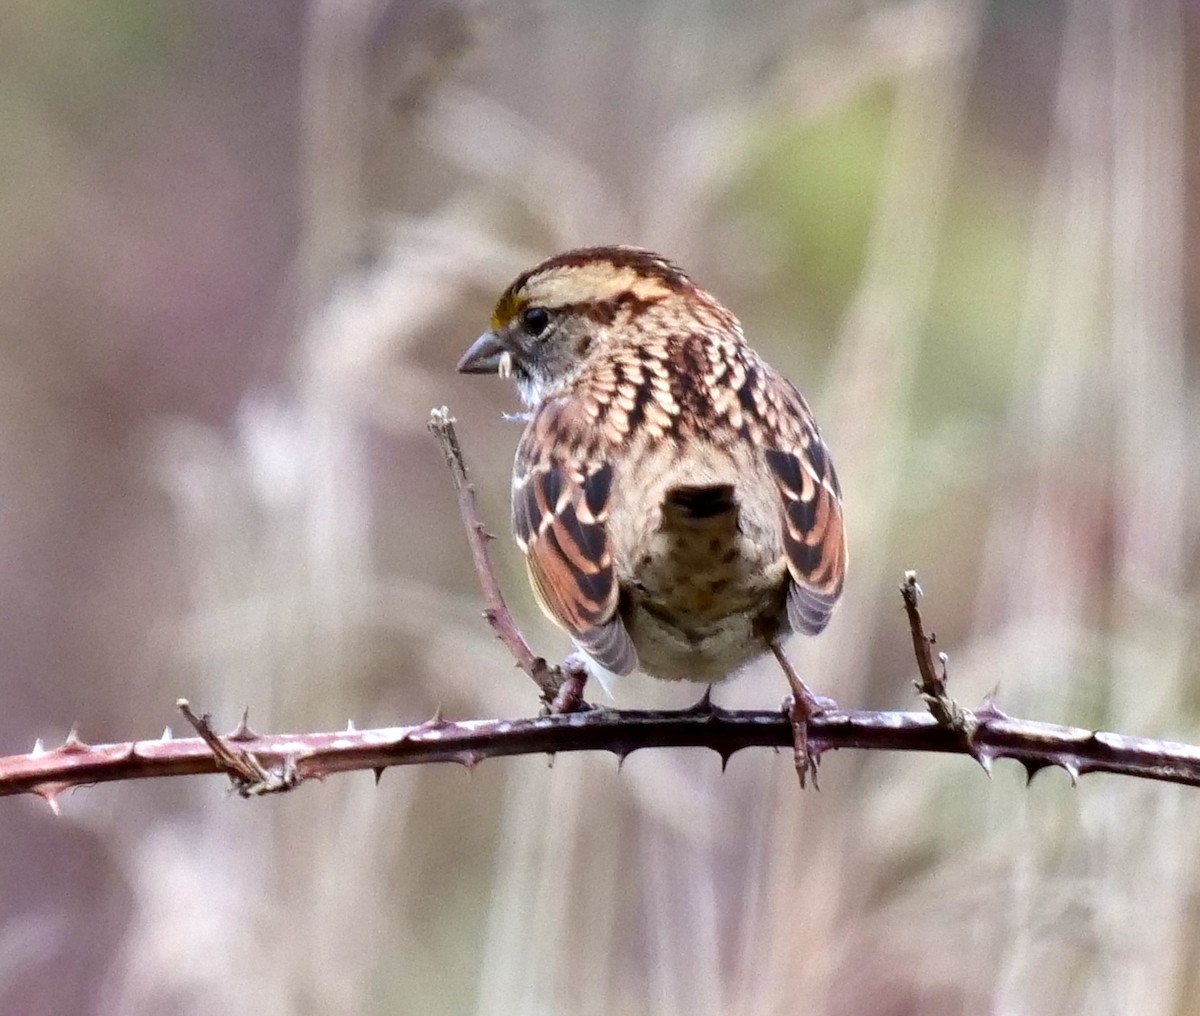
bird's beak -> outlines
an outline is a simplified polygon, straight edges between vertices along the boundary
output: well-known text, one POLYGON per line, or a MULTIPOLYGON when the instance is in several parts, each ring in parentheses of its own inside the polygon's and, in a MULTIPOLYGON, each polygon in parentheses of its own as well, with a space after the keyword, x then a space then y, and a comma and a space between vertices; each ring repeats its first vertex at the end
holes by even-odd
POLYGON ((472 374, 498 374, 504 378, 512 373, 513 360, 512 353, 505 345, 502 339, 494 331, 488 331, 479 337, 462 356, 457 365, 458 372, 472 374))

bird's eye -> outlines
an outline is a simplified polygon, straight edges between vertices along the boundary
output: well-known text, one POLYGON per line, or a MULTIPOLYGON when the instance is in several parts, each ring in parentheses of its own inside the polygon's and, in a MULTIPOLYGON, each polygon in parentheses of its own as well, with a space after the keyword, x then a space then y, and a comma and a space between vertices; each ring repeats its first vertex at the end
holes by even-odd
POLYGON ((550 323, 550 315, 545 308, 535 306, 526 309, 522 315, 522 322, 525 329, 532 336, 539 336, 546 331, 550 323))

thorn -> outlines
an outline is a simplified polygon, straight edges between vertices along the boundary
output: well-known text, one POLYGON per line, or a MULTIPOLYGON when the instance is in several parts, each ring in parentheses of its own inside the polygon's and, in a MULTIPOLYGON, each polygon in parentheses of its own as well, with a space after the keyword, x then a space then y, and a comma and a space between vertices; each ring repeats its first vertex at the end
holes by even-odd
POLYGON ((80 739, 78 731, 78 722, 72 724, 66 739, 57 751, 68 753, 73 753, 86 752, 89 746, 80 739))
POLYGON ((616 757, 618 774, 622 772, 626 760, 630 752, 626 749, 622 748, 620 749, 613 749, 613 752, 616 757))
POLYGON ((974 746, 970 754, 981 767, 990 780, 992 777, 993 764, 996 757, 994 750, 988 747, 974 746))
POLYGON ((716 711, 711 699, 712 693, 712 684, 707 684, 700 699, 690 707, 686 708, 683 712, 689 715, 713 715, 716 711))
POLYGON ((33 748, 29 754, 33 757, 39 757, 46 754, 43 741, 41 738, 35 740, 33 748))
POLYGON ((33 788, 33 792, 43 799, 49 807, 55 817, 61 817, 62 813, 57 797, 67 788, 67 784, 59 783, 46 783, 33 788))
POLYGON ((472 772, 476 765, 482 760, 483 756, 477 752, 471 751, 464 751, 459 753, 454 757, 454 761, 463 766, 468 772, 472 772))
POLYGON ((375 785, 378 786, 382 778, 385 768, 386 767, 381 766, 373 769, 375 785))
POLYGON ((421 724, 421 728, 435 728, 447 725, 443 717, 442 709, 442 705, 439 703, 432 717, 428 720, 421 724))
POLYGON ((174 738, 172 728, 168 725, 164 727, 160 740, 163 741, 172 741, 174 738))
POLYGON ((1051 764, 1042 760, 1027 760, 1023 759, 1019 760, 1026 770, 1026 787, 1030 786, 1035 776, 1042 770, 1051 764))
POLYGON ((352 719, 348 719, 344 732, 347 734, 353 734, 357 732, 357 729, 352 719))
POLYGON ((722 774, 725 773, 729 762, 732 756, 737 749, 733 748, 734 749, 716 749, 720 757, 722 774))
POLYGON ((249 726, 248 719, 249 709, 247 705, 237 726, 231 733, 227 735, 227 740, 243 742, 256 740, 258 736, 249 726))
POLYGON ((986 695, 982 706, 974 712, 977 718, 984 721, 991 720, 1006 720, 1010 717, 996 705, 994 698, 996 693, 996 689, 994 689, 986 695))
POLYGON ((1061 766, 1067 773, 1073 788, 1077 787, 1081 771, 1079 764, 1073 760, 1068 760, 1060 763, 1061 766))

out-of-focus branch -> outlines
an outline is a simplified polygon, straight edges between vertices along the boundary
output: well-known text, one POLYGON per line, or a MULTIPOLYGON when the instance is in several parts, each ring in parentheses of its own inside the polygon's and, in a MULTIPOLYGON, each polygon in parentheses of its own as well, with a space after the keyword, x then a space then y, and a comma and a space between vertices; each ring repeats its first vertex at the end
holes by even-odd
MULTIPOLYGON (((234 787, 245 796, 293 787, 304 781, 343 772, 449 761, 472 767, 483 759, 516 755, 602 750, 622 758, 637 749, 656 747, 703 747, 715 751, 724 761, 743 748, 757 746, 791 747, 792 735, 787 717, 779 711, 731 711, 713 707, 683 711, 614 711, 601 709, 528 718, 447 721, 437 718, 420 725, 357 731, 260 736, 242 727, 222 740, 254 769, 250 775, 234 774, 234 787)), ((1200 787, 1199 747, 1012 718, 991 707, 974 713, 975 727, 969 746, 960 732, 925 712, 833 711, 809 721, 809 742, 814 754, 844 748, 970 754, 989 770, 995 758, 1016 758, 1032 776, 1044 767, 1060 766, 1074 779, 1084 773, 1105 772, 1200 787)), ((0 797, 32 792, 52 803, 67 789, 100 782, 230 772, 231 767, 200 737, 89 745, 72 736, 59 748, 0 758, 0 797)))

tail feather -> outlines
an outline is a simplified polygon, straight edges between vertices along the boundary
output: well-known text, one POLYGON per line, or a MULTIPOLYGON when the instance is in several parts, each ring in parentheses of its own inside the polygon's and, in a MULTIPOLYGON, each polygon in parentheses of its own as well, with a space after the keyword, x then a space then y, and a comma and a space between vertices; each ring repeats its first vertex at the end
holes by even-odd
POLYGON ((840 594, 840 588, 831 593, 822 592, 793 582, 790 589, 787 605, 789 621, 793 630, 808 635, 818 635, 826 626, 840 594))

